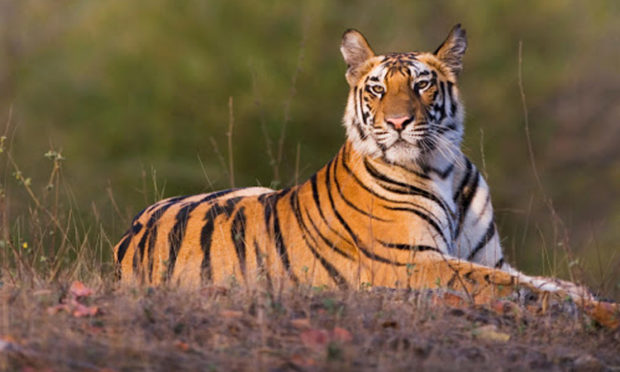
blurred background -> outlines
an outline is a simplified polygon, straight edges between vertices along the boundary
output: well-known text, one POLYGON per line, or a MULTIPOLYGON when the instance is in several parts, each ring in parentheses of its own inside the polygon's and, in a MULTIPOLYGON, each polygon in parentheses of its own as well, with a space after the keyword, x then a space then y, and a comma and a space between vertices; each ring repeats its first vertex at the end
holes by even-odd
MULTIPOLYGON (((268 185, 281 188, 306 179, 334 155, 345 139, 341 119, 348 90, 339 45, 343 30, 352 27, 364 32, 376 52, 434 50, 457 22, 467 29, 469 44, 460 85, 467 109, 465 152, 485 173, 490 184, 504 247, 512 263, 528 273, 574 275, 611 297, 620 298, 620 3, 616 1, 402 1, 258 1, 150 0, 146 1, 4 0, 0 2, 0 119, 8 149, 33 191, 46 193, 52 164, 44 155, 49 149, 62 153, 62 195, 55 207, 71 209, 85 234, 104 231, 109 242, 101 254, 110 258, 109 244, 116 242, 134 214, 160 197, 205 192, 230 186, 228 128, 232 118, 233 165, 235 186, 268 185), (527 103, 532 150, 541 185, 536 180, 526 138, 525 117, 518 85, 520 41, 522 45, 522 81, 527 103)), ((4 235, 21 228, 19 216, 32 214, 33 203, 9 163, 3 160, 4 235)))

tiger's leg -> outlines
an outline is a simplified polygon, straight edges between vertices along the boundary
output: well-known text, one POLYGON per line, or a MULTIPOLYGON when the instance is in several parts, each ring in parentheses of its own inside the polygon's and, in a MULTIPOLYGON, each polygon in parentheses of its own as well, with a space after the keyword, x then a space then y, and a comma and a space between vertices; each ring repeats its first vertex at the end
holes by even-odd
POLYGON ((420 289, 429 288, 448 288, 464 292, 473 303, 478 304, 490 303, 496 299, 512 295, 526 289, 544 298, 554 297, 561 302, 568 296, 589 315, 600 323, 611 328, 617 328, 620 324, 620 304, 597 302, 589 292, 583 293, 581 288, 571 283, 545 278, 527 276, 513 269, 510 272, 481 265, 431 251, 414 252, 410 265, 396 266, 373 262, 372 285, 420 289))

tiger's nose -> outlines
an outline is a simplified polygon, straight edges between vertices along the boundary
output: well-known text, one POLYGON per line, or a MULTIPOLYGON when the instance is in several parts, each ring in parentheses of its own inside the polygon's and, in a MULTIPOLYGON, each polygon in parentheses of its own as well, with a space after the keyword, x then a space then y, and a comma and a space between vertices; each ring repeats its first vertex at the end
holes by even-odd
POLYGON ((396 130, 398 131, 402 131, 409 123, 413 122, 414 117, 412 116, 401 116, 399 117, 394 117, 388 118, 387 117, 386 122, 396 130))

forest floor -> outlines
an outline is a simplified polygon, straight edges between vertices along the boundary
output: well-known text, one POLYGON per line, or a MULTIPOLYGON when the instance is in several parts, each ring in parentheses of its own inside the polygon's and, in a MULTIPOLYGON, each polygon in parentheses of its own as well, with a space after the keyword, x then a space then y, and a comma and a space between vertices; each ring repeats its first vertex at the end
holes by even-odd
POLYGON ((484 306, 470 304, 455 293, 442 290, 407 291, 376 288, 358 291, 334 291, 317 288, 305 288, 277 293, 239 288, 209 287, 192 291, 164 288, 119 289, 102 283, 86 286, 79 282, 67 283, 24 289, 5 283, 0 289, 0 370, 35 371, 163 371, 186 370, 222 371, 237 370, 261 371, 370 370, 390 371, 403 370, 551 370, 620 371, 620 329, 612 330, 599 325, 585 315, 570 301, 548 303, 543 315, 541 300, 499 300, 484 306))

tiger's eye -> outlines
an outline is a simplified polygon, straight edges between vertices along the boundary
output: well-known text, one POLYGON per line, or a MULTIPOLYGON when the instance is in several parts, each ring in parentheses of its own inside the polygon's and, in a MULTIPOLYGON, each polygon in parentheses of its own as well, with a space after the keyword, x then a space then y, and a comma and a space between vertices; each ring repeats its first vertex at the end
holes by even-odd
POLYGON ((385 89, 383 86, 379 85, 375 85, 371 87, 371 91, 376 94, 379 95, 383 95, 381 94, 385 93, 385 89))
POLYGON ((424 81, 421 81, 416 84, 416 88, 419 90, 422 90, 428 87, 430 84, 428 80, 424 81))

